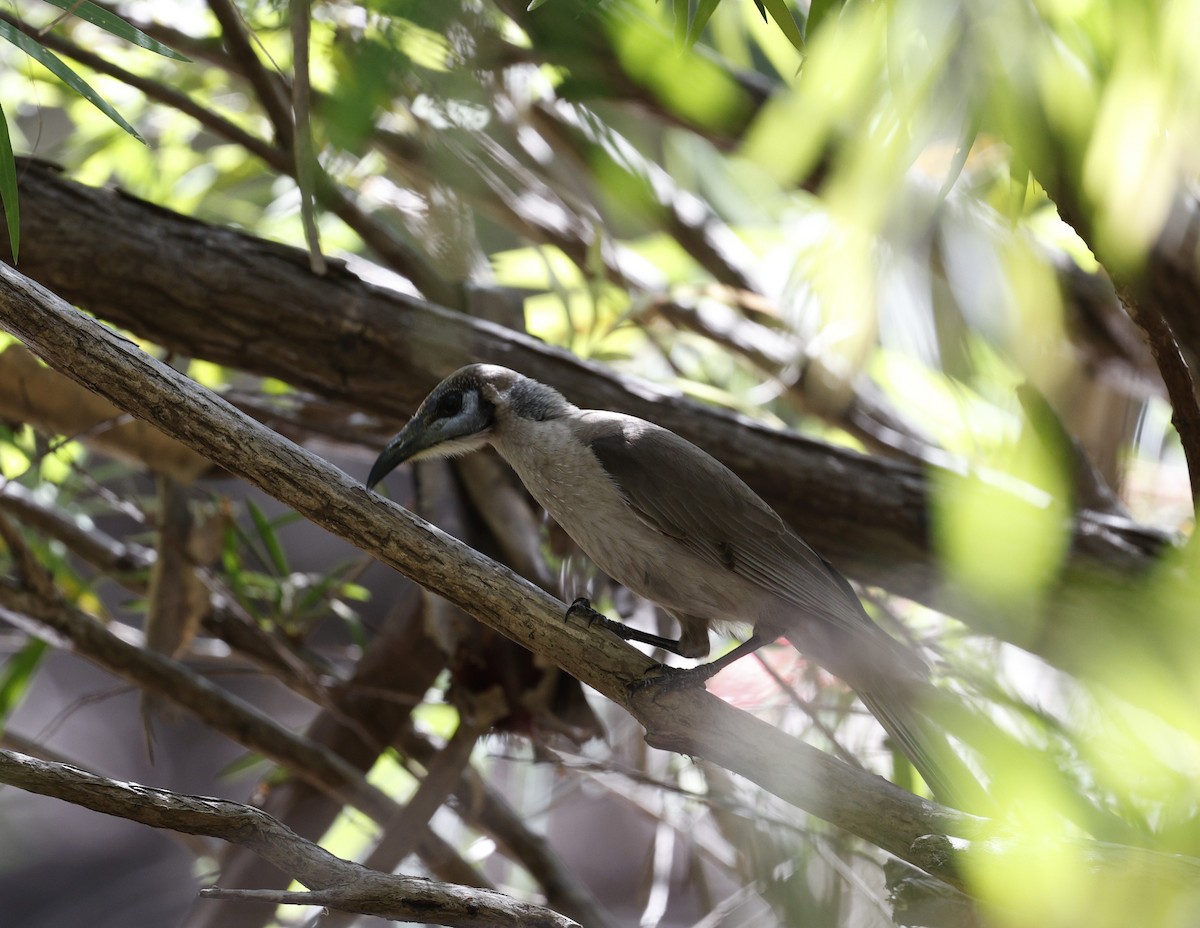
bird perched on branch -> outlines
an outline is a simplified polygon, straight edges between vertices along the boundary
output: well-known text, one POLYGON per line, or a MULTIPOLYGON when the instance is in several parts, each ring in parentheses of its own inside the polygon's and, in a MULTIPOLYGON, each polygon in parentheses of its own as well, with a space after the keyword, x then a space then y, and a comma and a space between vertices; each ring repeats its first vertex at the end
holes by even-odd
POLYGON ((553 388, 498 365, 473 364, 450 375, 428 395, 413 418, 377 458, 367 481, 371 488, 403 461, 465 454, 491 444, 514 470, 532 496, 603 571, 633 592, 658 604, 679 621, 679 641, 648 634, 602 617, 593 619, 625 638, 648 642, 685 657, 704 657, 709 651, 709 627, 730 624, 750 624, 753 636, 721 659, 667 676, 668 685, 701 684, 723 666, 780 637, 845 681, 886 729, 940 799, 959 805, 979 805, 979 786, 925 712, 925 700, 938 698, 922 658, 874 624, 847 580, 809 546, 740 478, 696 445, 657 425, 629 415, 575 407, 553 388))

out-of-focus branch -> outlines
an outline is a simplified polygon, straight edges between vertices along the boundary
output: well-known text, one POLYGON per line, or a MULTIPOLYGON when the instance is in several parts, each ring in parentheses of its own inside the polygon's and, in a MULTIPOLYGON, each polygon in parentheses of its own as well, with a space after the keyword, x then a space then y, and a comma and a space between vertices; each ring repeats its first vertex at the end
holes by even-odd
MULTIPOLYGON (((383 823, 381 838, 364 862, 367 867, 375 871, 392 872, 415 847, 415 839, 427 825, 430 819, 446 801, 465 768, 469 765, 471 751, 495 718, 504 712, 502 695, 496 701, 500 711, 490 716, 485 713, 476 719, 462 718, 455 733, 434 758, 419 786, 404 807, 388 822, 383 823)), ((339 914, 326 919, 326 928, 347 928, 355 920, 347 914, 339 914)))
POLYGON ((45 33, 7 13, 0 12, 0 20, 34 37, 48 49, 67 56, 99 73, 108 75, 140 91, 150 98, 169 106, 194 119, 217 136, 238 145, 272 166, 279 160, 278 150, 260 138, 248 132, 224 117, 200 105, 186 94, 152 80, 140 76, 107 61, 102 57, 79 46, 69 39, 55 32, 45 33))
POLYGON ((150 693, 163 697, 195 714, 210 727, 285 767, 291 772, 377 819, 394 813, 395 803, 337 756, 289 730, 253 706, 166 657, 123 641, 92 617, 62 603, 50 601, 34 593, 0 583, 0 610, 10 622, 35 634, 49 632, 67 642, 85 658, 150 693))
MULTIPOLYGON (((101 574, 110 575, 123 587, 140 596, 146 595, 148 588, 147 572, 156 561, 155 549, 136 544, 127 544, 92 526, 85 529, 66 512, 41 502, 24 486, 10 481, 0 489, 0 509, 45 536, 60 541, 74 554, 101 574)), ((315 672, 269 632, 250 619, 234 602, 232 596, 218 587, 211 596, 208 610, 203 619, 204 626, 211 634, 227 643, 235 652, 268 669, 292 689, 316 703, 326 707, 329 691, 318 680, 315 672)))
POLYGON ((785 399, 802 412, 815 416, 861 441, 866 448, 915 463, 946 463, 949 456, 937 449, 936 443, 903 417, 864 376, 851 383, 826 368, 819 357, 803 357, 796 340, 738 315, 736 319, 718 321, 705 315, 685 299, 665 299, 652 302, 646 311, 656 313, 673 326, 697 333, 739 355, 761 372, 777 379, 784 369, 801 361, 799 375, 782 384, 785 399))
MULTIPOLYGON (((363 660, 356 665, 354 678, 332 692, 314 682, 311 670, 263 629, 236 613, 222 597, 214 597, 212 610, 205 620, 206 629, 239 652, 273 670, 287 686, 325 707, 324 711, 307 736, 360 769, 367 769, 394 735, 386 727, 388 718, 401 719, 419 699, 440 668, 441 651, 420 652, 429 643, 411 621, 387 629, 373 641, 363 660), (404 680, 409 693, 395 689, 397 680, 404 680)), ((541 883, 550 905, 593 927, 608 924, 608 916, 578 881, 562 867, 560 860, 485 781, 469 767, 457 778, 445 780, 440 786, 456 791, 456 809, 468 824, 494 837, 541 883)), ((58 540, 97 570, 118 576, 122 585, 141 595, 146 591, 145 577, 137 574, 153 563, 155 551, 140 545, 126 545, 95 529, 85 531, 63 511, 42 504, 23 486, 9 482, 0 493, 0 509, 47 536, 58 540)), ((431 870, 446 879, 469 885, 483 885, 478 876, 431 831, 423 830, 417 850, 431 870)), ((273 788, 266 802, 280 817, 282 808, 302 807, 306 824, 320 805, 319 790, 298 781, 273 788), (299 789, 305 801, 289 802, 285 797, 299 789)), ((405 728, 399 735, 401 749, 426 767, 439 763, 437 750, 414 732, 405 728)), ((328 801, 329 814, 313 825, 312 834, 323 833, 342 805, 336 798, 328 801)), ((218 907, 207 907, 196 914, 216 912, 219 924, 228 925, 234 917, 218 907)), ((26 753, 36 753, 9 731, 10 746, 26 753)), ((246 875, 261 884, 273 876, 250 868, 246 875)), ((228 879, 235 879, 227 862, 221 869, 228 879)), ((239 874, 248 867, 241 861, 234 869, 239 874)))
MULTIPOLYGON (((290 0, 289 7, 291 34, 293 49, 292 116, 294 121, 293 154, 295 163, 294 174, 300 191, 302 224, 310 258, 310 265, 314 273, 323 275, 327 266, 325 257, 321 252, 314 202, 314 186, 316 174, 319 169, 310 119, 311 111, 311 89, 309 69, 309 53, 311 26, 311 6, 308 0, 290 0)), ((221 4, 227 0, 216 0, 221 4)))
POLYGON ((154 550, 138 545, 127 545, 93 527, 84 527, 61 510, 45 504, 23 485, 10 481, 0 487, 0 509, 46 536, 59 540, 72 552, 102 573, 123 574, 148 568, 154 558, 154 550))
MULTIPOLYGON (((496 892, 383 873, 341 859, 301 837, 257 808, 220 799, 184 795, 127 782, 118 782, 70 766, 45 761, 8 751, 0 751, 0 781, 39 794, 54 797, 98 812, 181 833, 213 837, 248 847, 305 885, 324 893, 290 893, 296 903, 333 906, 347 911, 376 915, 400 921, 429 923, 468 928, 503 925, 566 928, 577 924, 541 906, 523 903, 496 892)), ((245 893, 219 891, 210 895, 244 897, 245 893)))
MULTIPOLYGON (((1188 357, 1184 354, 1171 326, 1159 311, 1143 306, 1138 297, 1127 289, 1121 299, 1133 319, 1142 329, 1167 391, 1171 407, 1171 421, 1180 439, 1188 469, 1193 505, 1200 504, 1200 398, 1198 394, 1200 383, 1196 375, 1196 365, 1200 363, 1200 355, 1194 352, 1188 357)), ((1193 311, 1200 311, 1199 303, 1193 307, 1193 311)))

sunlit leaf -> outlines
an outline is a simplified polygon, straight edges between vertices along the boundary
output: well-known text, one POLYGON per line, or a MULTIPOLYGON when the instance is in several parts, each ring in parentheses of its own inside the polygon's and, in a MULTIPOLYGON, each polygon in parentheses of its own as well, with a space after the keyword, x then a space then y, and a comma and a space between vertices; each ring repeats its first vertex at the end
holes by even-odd
POLYGON ((680 44, 685 44, 688 33, 690 6, 689 0, 672 0, 673 21, 675 41, 680 44))
POLYGON ((7 22, 0 21, 0 37, 22 50, 96 107, 130 135, 140 141, 145 141, 135 129, 105 100, 82 78, 59 58, 7 22))
POLYGON ((122 39, 140 47, 166 57, 185 62, 192 60, 152 38, 115 14, 95 5, 87 0, 45 0, 49 3, 122 39))
POLYGON ((687 37, 687 46, 694 45, 713 14, 719 5, 720 0, 699 0, 695 14, 689 26, 687 37))
POLYGON ((280 576, 285 576, 291 572, 286 554, 278 539, 275 528, 260 507, 255 504, 253 500, 247 499, 247 507, 256 529, 269 555, 271 563, 280 576))
POLYGON ((840 5, 840 0, 812 0, 807 17, 805 33, 807 37, 811 37, 824 19, 840 5))
POLYGON ((27 643, 14 655, 6 659, 5 665, 0 673, 0 720, 6 719, 19 704, 31 681, 48 647, 47 643, 40 639, 32 639, 27 643))
POLYGON ((800 51, 804 50, 805 42, 804 37, 791 12, 786 0, 756 0, 756 4, 761 12, 765 6, 766 10, 795 48, 800 51))

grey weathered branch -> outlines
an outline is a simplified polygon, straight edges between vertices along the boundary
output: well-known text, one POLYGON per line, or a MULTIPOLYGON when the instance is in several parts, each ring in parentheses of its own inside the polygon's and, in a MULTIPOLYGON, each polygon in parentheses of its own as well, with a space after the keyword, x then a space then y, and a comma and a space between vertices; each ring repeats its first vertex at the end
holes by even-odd
POLYGON ((361 483, 257 423, 222 400, 6 266, 0 265, 0 323, 57 369, 208 456, 322 526, 348 540, 628 708, 647 729, 647 740, 658 747, 703 756, 762 785, 774 794, 908 860, 913 842, 926 833, 972 833, 979 821, 919 799, 876 776, 841 763, 704 692, 668 693, 655 700, 648 692, 631 699, 624 683, 642 677, 652 662, 614 638, 562 621, 564 605, 499 564, 483 557, 412 514, 366 490, 361 483))
MULTIPOLYGON (((76 768, 0 749, 0 782, 146 825, 187 834, 219 838, 249 848, 316 892, 288 894, 298 904, 320 905, 402 921, 477 928, 506 925, 569 928, 577 923, 541 906, 524 903, 494 891, 378 872, 338 857, 304 839, 256 807, 214 798, 184 795, 127 782, 116 781, 76 768)), ((205 895, 246 898, 244 891, 208 891, 205 895)))

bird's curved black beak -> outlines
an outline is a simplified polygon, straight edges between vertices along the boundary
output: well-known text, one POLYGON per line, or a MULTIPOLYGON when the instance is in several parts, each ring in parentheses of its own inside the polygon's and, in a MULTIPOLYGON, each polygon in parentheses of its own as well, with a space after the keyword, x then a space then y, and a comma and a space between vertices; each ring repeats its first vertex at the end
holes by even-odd
POLYGON ((415 417, 391 440, 378 457, 372 467, 366 483, 367 489, 372 489, 386 476, 398 466, 426 448, 423 424, 415 417))

